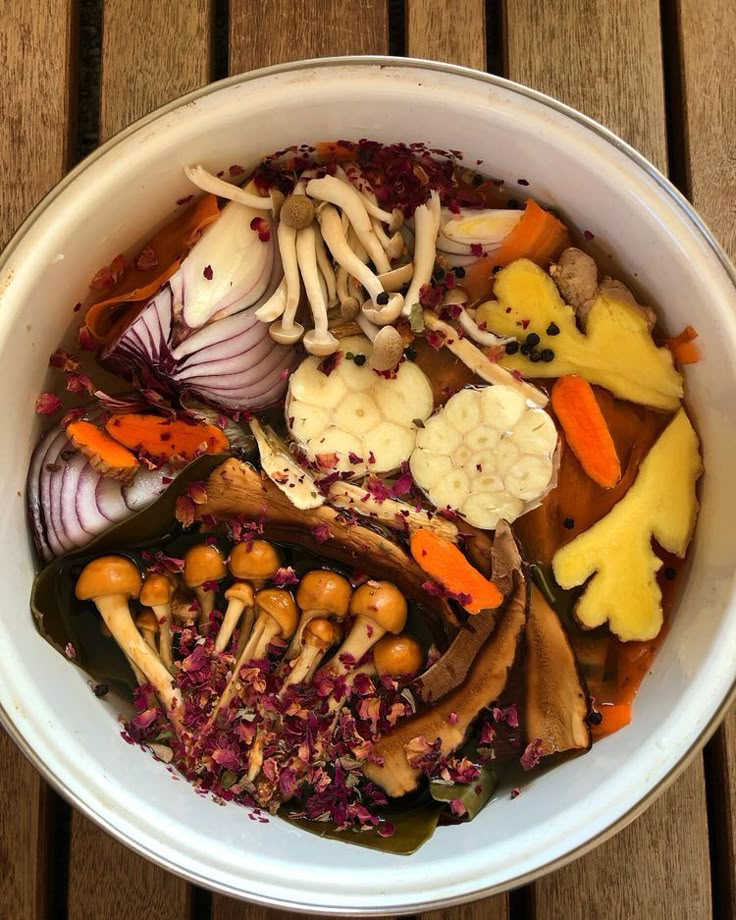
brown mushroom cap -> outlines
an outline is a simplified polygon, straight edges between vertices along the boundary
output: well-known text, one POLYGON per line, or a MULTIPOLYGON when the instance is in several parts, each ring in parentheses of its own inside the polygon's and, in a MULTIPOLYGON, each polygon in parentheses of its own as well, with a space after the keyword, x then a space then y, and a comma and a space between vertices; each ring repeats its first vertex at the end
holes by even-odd
POLYGON ((406 633, 395 635, 386 635, 375 644, 373 651, 373 659, 378 675, 389 675, 393 677, 404 677, 416 674, 420 671, 424 663, 424 652, 420 643, 412 636, 406 633))
POLYGON ((144 607, 140 612, 136 619, 135 624, 138 629, 153 632, 159 632, 159 625, 155 614, 150 607, 144 607))
POLYGON ((279 219, 287 226, 297 230, 305 228, 313 223, 315 216, 315 206, 311 199, 305 195, 301 194, 292 194, 283 202, 279 215, 279 219))
POLYGON ((353 593, 350 604, 350 613, 355 616, 371 620, 388 632, 396 634, 404 628, 407 616, 407 607, 406 600, 398 589, 391 582, 381 581, 369 581, 362 585, 353 593))
POLYGON ((198 587, 209 581, 218 581, 226 576, 226 568, 222 556, 216 546, 205 544, 194 545, 185 555, 183 573, 186 584, 190 587, 198 587))
POLYGON ((298 617, 298 610, 295 602, 290 592, 279 589, 265 589, 258 592, 255 597, 255 602, 259 611, 264 611, 278 623, 280 628, 280 634, 286 638, 290 637, 296 629, 298 617))
POLYGON ((282 564, 278 551, 272 544, 262 540, 254 540, 236 544, 231 551, 229 563, 230 571, 236 578, 264 580, 273 576, 282 564))
POLYGON ((334 622, 324 618, 313 618, 305 627, 303 636, 305 645, 308 644, 316 647, 322 650, 329 648, 337 641, 339 635, 340 629, 334 622))
POLYGON ((171 579, 166 574, 153 574, 145 578, 140 594, 140 602, 146 606, 163 605, 170 603, 175 587, 171 579))
POLYGON ((241 601, 248 606, 252 606, 254 602, 254 592, 252 586, 245 582, 234 582, 225 592, 225 598, 229 600, 234 599, 241 601))
POLYGON ((96 598, 117 595, 121 595, 127 598, 137 598, 140 592, 142 579, 139 570, 131 560, 123 556, 111 555, 100 557, 87 564, 83 570, 76 584, 75 593, 78 600, 92 600, 96 598))
POLYGON ((347 579, 337 573, 326 570, 314 570, 306 573, 299 584, 296 597, 297 603, 302 610, 317 610, 328 615, 332 615, 341 619, 347 615, 351 594, 351 586, 347 579))

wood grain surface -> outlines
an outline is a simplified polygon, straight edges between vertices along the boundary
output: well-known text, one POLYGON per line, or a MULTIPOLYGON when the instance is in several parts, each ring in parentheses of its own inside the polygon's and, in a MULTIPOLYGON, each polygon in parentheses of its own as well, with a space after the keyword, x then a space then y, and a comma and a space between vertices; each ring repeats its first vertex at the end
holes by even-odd
POLYGON ((406 0, 406 32, 407 52, 409 56, 443 61, 482 70, 486 70, 486 32, 484 0, 406 0))
POLYGON ((211 77, 211 36, 212 0, 105 0, 103 13, 100 116, 100 137, 104 140, 154 108, 188 91, 207 83, 211 77))
MULTIPOLYGON (((27 213, 68 169, 73 129, 73 115, 70 104, 73 77, 71 65, 73 41, 71 0, 49 0, 42 9, 41 4, 17 3, 3 6, 0 33, 0 67, 4 76, 0 84, 0 172, 3 190, 0 194, 0 248, 5 244, 27 213)), ((0 874, 0 917, 16 920, 34 920, 47 910, 50 872, 46 832, 52 830, 46 823, 50 801, 54 795, 4 732, 0 729, 0 874)))
POLYGON ((230 74, 237 73, 293 60, 348 54, 386 54, 388 49, 388 9, 386 0, 310 0, 230 0, 230 74))
MULTIPOLYGON (((667 149, 659 3, 654 0, 622 0, 614 5, 602 0, 562 0, 556 4, 506 0, 506 66, 509 77, 560 98, 613 129, 666 172, 667 149)), ((536 920, 556 920, 561 917, 648 920, 661 917, 665 920, 703 920, 711 916, 709 841, 702 757, 698 757, 683 775, 636 822, 607 843, 562 870, 540 880, 535 886, 536 920)))
MULTIPOLYGON (((679 0, 679 18, 671 23, 680 54, 672 72, 680 78, 681 99, 677 99, 683 120, 683 149, 686 186, 684 190, 732 259, 736 260, 736 77, 736 60, 732 51, 736 45, 736 19, 733 4, 725 0, 703 4, 700 0, 679 0)), ((707 751, 711 769, 708 776, 713 803, 715 867, 715 895, 721 916, 736 917, 736 709, 732 709, 707 751)))
POLYGON ((454 908, 420 914, 418 920, 509 920, 509 904, 507 895, 499 895, 454 908))

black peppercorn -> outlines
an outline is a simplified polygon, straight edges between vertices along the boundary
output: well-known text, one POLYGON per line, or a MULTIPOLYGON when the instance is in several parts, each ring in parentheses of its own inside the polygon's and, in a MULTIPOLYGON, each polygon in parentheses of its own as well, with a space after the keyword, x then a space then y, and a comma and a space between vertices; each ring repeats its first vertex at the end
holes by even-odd
POLYGON ((563 520, 563 525, 566 529, 571 530, 575 528, 575 522, 573 518, 568 517, 563 520))
POLYGON ((387 292, 382 292, 376 296, 376 303, 381 306, 387 305, 389 301, 389 296, 387 292))
POLYGON ((461 279, 465 277, 466 272, 465 267, 459 266, 454 269, 454 274, 456 278, 461 279))
POLYGON ((474 174, 472 180, 472 185, 477 187, 483 184, 484 178, 479 174, 474 174))
POLYGON ((492 270, 492 274, 495 275, 499 273, 502 270, 503 266, 499 265, 495 265, 492 270))
POLYGON ((526 337, 526 343, 532 347, 535 347, 540 344, 540 338, 537 333, 531 332, 526 337))
POLYGON ((560 332, 559 326, 553 322, 549 324, 545 332, 550 336, 557 336, 560 332))
POLYGON ((588 723, 595 725, 600 725, 604 719, 602 715, 599 711, 593 710, 588 714, 588 723))
POLYGON ((412 361, 416 361, 417 353, 415 347, 410 345, 406 348, 404 353, 407 360, 412 361))
POLYGON ((666 579, 671 581, 675 579, 677 575, 677 571, 674 567, 666 567, 664 571, 664 575, 666 579))
POLYGON ((354 356, 354 363, 358 366, 363 366, 366 362, 366 358, 365 354, 359 353, 354 356))
POLYGON ((530 355, 531 349, 529 345, 527 344, 522 344, 520 348, 520 352, 521 354, 526 356, 530 355))
POLYGON ((445 270, 438 266, 433 270, 433 275, 436 280, 441 281, 445 278, 445 270))
POLYGON ((541 351, 541 360, 548 363, 554 360, 555 355, 553 349, 546 348, 541 351))
POLYGON ((538 363, 541 359, 541 354, 537 349, 533 349, 529 355, 530 361, 534 363, 538 363))
POLYGON ((513 341, 506 343, 505 348, 506 354, 511 355, 516 354, 519 349, 519 345, 517 341, 513 341))
POLYGON ((92 688, 95 696, 99 698, 106 696, 109 691, 108 685, 104 684, 94 684, 92 688))

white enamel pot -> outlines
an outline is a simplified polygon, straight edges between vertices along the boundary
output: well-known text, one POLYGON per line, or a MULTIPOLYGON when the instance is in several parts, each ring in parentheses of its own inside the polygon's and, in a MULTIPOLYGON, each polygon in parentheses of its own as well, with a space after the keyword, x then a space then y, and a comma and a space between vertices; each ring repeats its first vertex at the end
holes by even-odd
POLYGON ((0 610, 0 704, 5 727, 46 778, 81 811, 139 853, 202 886, 283 909, 358 914, 417 912, 500 891, 559 865, 599 842, 640 812, 706 740, 724 709, 736 676, 736 603, 734 597, 736 493, 731 478, 736 446, 736 294, 734 269, 690 206, 650 164, 602 127, 547 97, 494 77, 444 65, 406 60, 355 58, 291 64, 237 77, 193 93, 127 128, 80 165, 38 206, 9 245, 0 262, 0 413, 5 433, 0 459, 3 606, 0 610), (27 606, 35 567, 26 533, 24 483, 30 452, 39 432, 32 407, 45 382, 47 357, 79 318, 72 309, 96 269, 141 241, 173 212, 175 200, 192 193, 181 168, 197 161, 214 168, 254 164, 262 154, 304 141, 360 137, 423 142, 463 151, 468 165, 480 160, 492 175, 530 182, 523 190, 560 209, 581 229, 591 230, 660 308, 671 331, 696 323, 705 360, 687 371, 687 398, 702 437, 707 471, 691 569, 671 630, 639 695, 632 725, 595 745, 591 752, 534 777, 514 801, 504 789, 472 824, 442 829, 412 857, 392 856, 317 838, 275 819, 266 824, 249 821, 243 809, 201 798, 150 757, 121 741, 115 702, 95 699, 84 675, 38 637, 27 606))

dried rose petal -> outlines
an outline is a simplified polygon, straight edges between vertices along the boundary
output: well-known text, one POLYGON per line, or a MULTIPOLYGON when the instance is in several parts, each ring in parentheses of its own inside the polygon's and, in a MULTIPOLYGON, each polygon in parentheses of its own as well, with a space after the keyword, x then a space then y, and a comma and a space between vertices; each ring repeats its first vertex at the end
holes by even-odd
POLYGON ((185 495, 181 495, 177 497, 175 505, 175 516, 178 522, 185 527, 191 526, 195 522, 196 505, 192 499, 185 495))
POLYGON ((151 246, 145 246, 136 257, 134 261, 135 268, 139 271, 146 271, 151 270, 159 266, 159 262, 155 252, 151 246))
POLYGON ((203 271, 203 275, 206 280, 213 280, 213 271, 212 266, 208 264, 204 267, 203 271))
POLYGON ((271 229, 267 220, 262 217, 254 217, 250 223, 250 229, 257 232, 260 242, 269 242, 271 238, 271 229))
POLYGON ((59 411, 62 407, 62 403, 58 396, 52 393, 44 392, 35 400, 35 412, 42 415, 52 415, 59 411))
POLYGON ((543 755, 543 743, 541 739, 537 738, 531 741, 527 746, 521 756, 520 761, 522 768, 527 771, 532 769, 538 765, 543 755))
POLYGON ((49 362, 49 366, 64 373, 77 371, 79 368, 79 360, 73 354, 58 348, 50 357, 49 362))

